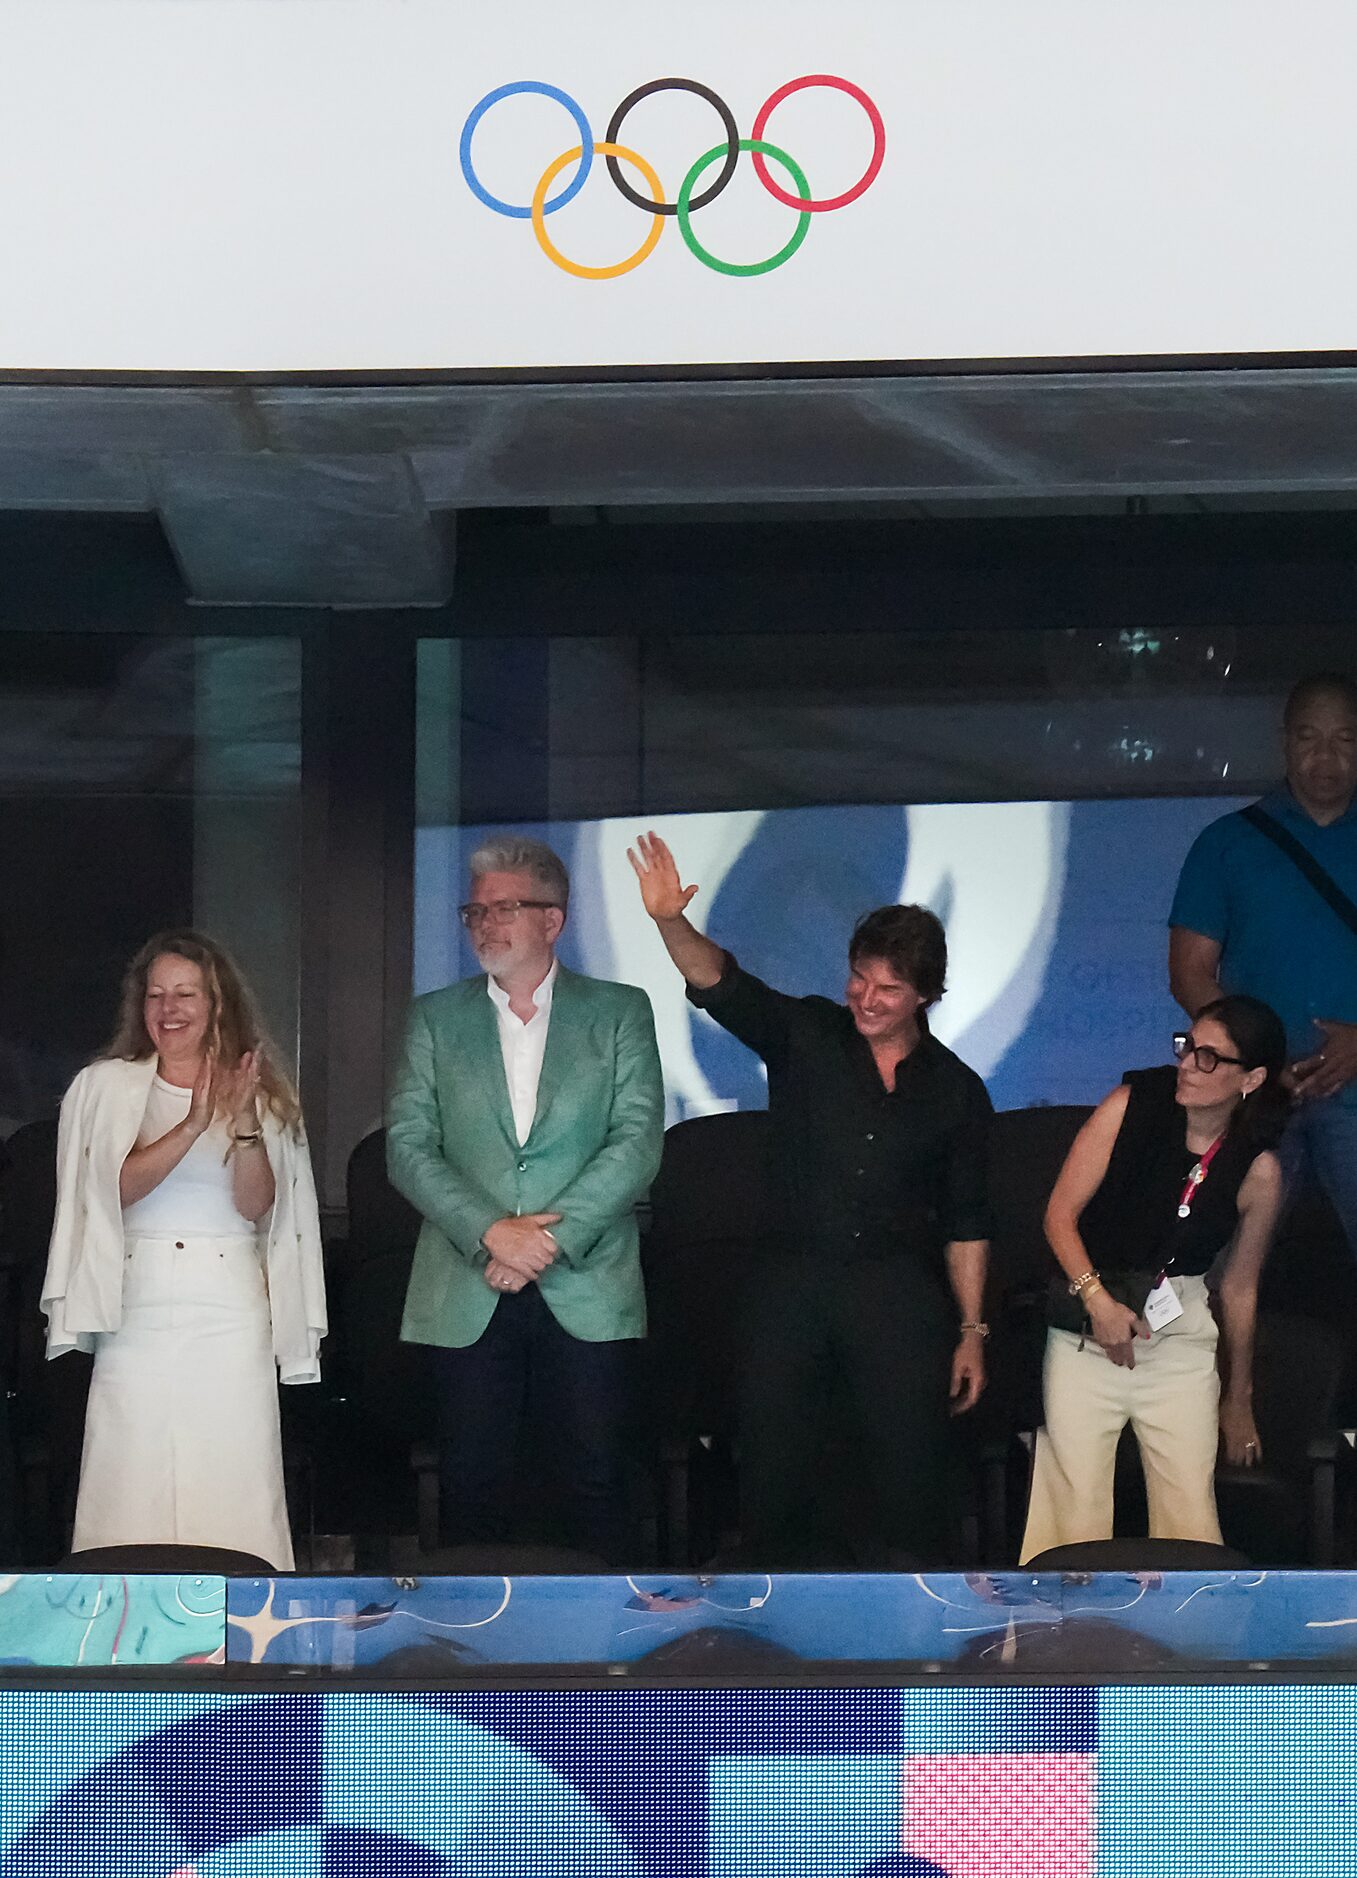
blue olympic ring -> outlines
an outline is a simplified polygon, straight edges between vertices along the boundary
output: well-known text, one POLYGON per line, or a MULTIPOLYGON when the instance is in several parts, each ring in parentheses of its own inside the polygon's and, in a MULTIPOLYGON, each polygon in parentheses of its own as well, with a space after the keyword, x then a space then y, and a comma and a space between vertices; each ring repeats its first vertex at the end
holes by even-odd
POLYGON ((594 153, 593 133, 582 107, 561 89, 541 81, 515 81, 501 86, 484 97, 470 113, 463 128, 459 149, 461 167, 469 188, 485 206, 505 216, 518 219, 531 219, 531 205, 520 206, 502 201, 487 190, 476 175, 471 158, 471 142, 480 120, 492 106, 510 96, 525 93, 545 96, 561 104, 572 116, 579 132, 582 151, 580 166, 570 184, 544 204, 544 213, 551 213, 569 203, 583 188, 591 170, 594 153))

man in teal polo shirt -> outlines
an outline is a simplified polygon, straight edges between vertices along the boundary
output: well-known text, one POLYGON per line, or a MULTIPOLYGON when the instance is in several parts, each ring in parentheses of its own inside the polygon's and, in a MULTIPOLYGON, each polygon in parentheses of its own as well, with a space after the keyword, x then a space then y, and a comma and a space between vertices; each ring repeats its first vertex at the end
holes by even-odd
MULTIPOLYGON (((1351 1248, 1357 1254, 1357 936, 1288 855, 1242 811, 1209 823, 1188 852, 1170 914, 1170 980, 1173 994, 1191 1016, 1223 992, 1246 992, 1272 1005, 1287 1027, 1296 1108, 1279 1152, 1289 1180, 1308 1162, 1336 1208, 1351 1248)), ((1357 683, 1345 675, 1322 672, 1296 684, 1283 714, 1286 782, 1256 805, 1308 852, 1347 899, 1357 902, 1357 683)))

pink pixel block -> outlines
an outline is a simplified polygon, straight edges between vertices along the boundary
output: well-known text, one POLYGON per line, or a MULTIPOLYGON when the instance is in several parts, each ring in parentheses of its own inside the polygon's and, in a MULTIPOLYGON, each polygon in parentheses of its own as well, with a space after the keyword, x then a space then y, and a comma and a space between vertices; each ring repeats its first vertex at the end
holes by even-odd
POLYGON ((902 1803, 903 1849, 932 1860, 955 1878, 1094 1878, 1095 1768, 1093 1756, 1077 1754, 951 1754, 910 1756, 904 1764, 902 1803))

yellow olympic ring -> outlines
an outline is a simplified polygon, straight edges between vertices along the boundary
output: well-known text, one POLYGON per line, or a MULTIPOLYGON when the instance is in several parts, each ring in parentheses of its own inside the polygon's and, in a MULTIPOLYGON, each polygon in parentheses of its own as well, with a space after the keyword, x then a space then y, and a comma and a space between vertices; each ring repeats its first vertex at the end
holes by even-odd
MULTIPOLYGON (((603 267, 589 267, 572 261, 556 248, 546 230, 544 206, 552 183, 566 166, 582 157, 583 146, 575 146, 564 153, 549 166, 540 179, 532 199, 531 218, 537 240, 544 253, 562 270, 581 279, 606 280, 624 275, 642 263, 654 249, 664 228, 664 215, 654 214, 651 228, 641 246, 629 257, 614 265, 603 267)), ((649 187, 656 203, 664 203, 663 187, 656 172, 646 159, 627 147, 607 141, 593 143, 594 154, 626 160, 638 170, 649 187)))

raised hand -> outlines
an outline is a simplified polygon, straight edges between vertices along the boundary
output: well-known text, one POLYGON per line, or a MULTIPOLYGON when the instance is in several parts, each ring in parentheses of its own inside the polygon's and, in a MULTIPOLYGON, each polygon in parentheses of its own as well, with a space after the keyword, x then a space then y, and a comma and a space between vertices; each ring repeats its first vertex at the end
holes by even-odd
POLYGON ((676 919, 682 915, 698 891, 697 885, 684 887, 672 854, 663 839, 652 831, 638 837, 635 849, 628 848, 628 859, 639 881, 645 910, 657 922, 676 919))

